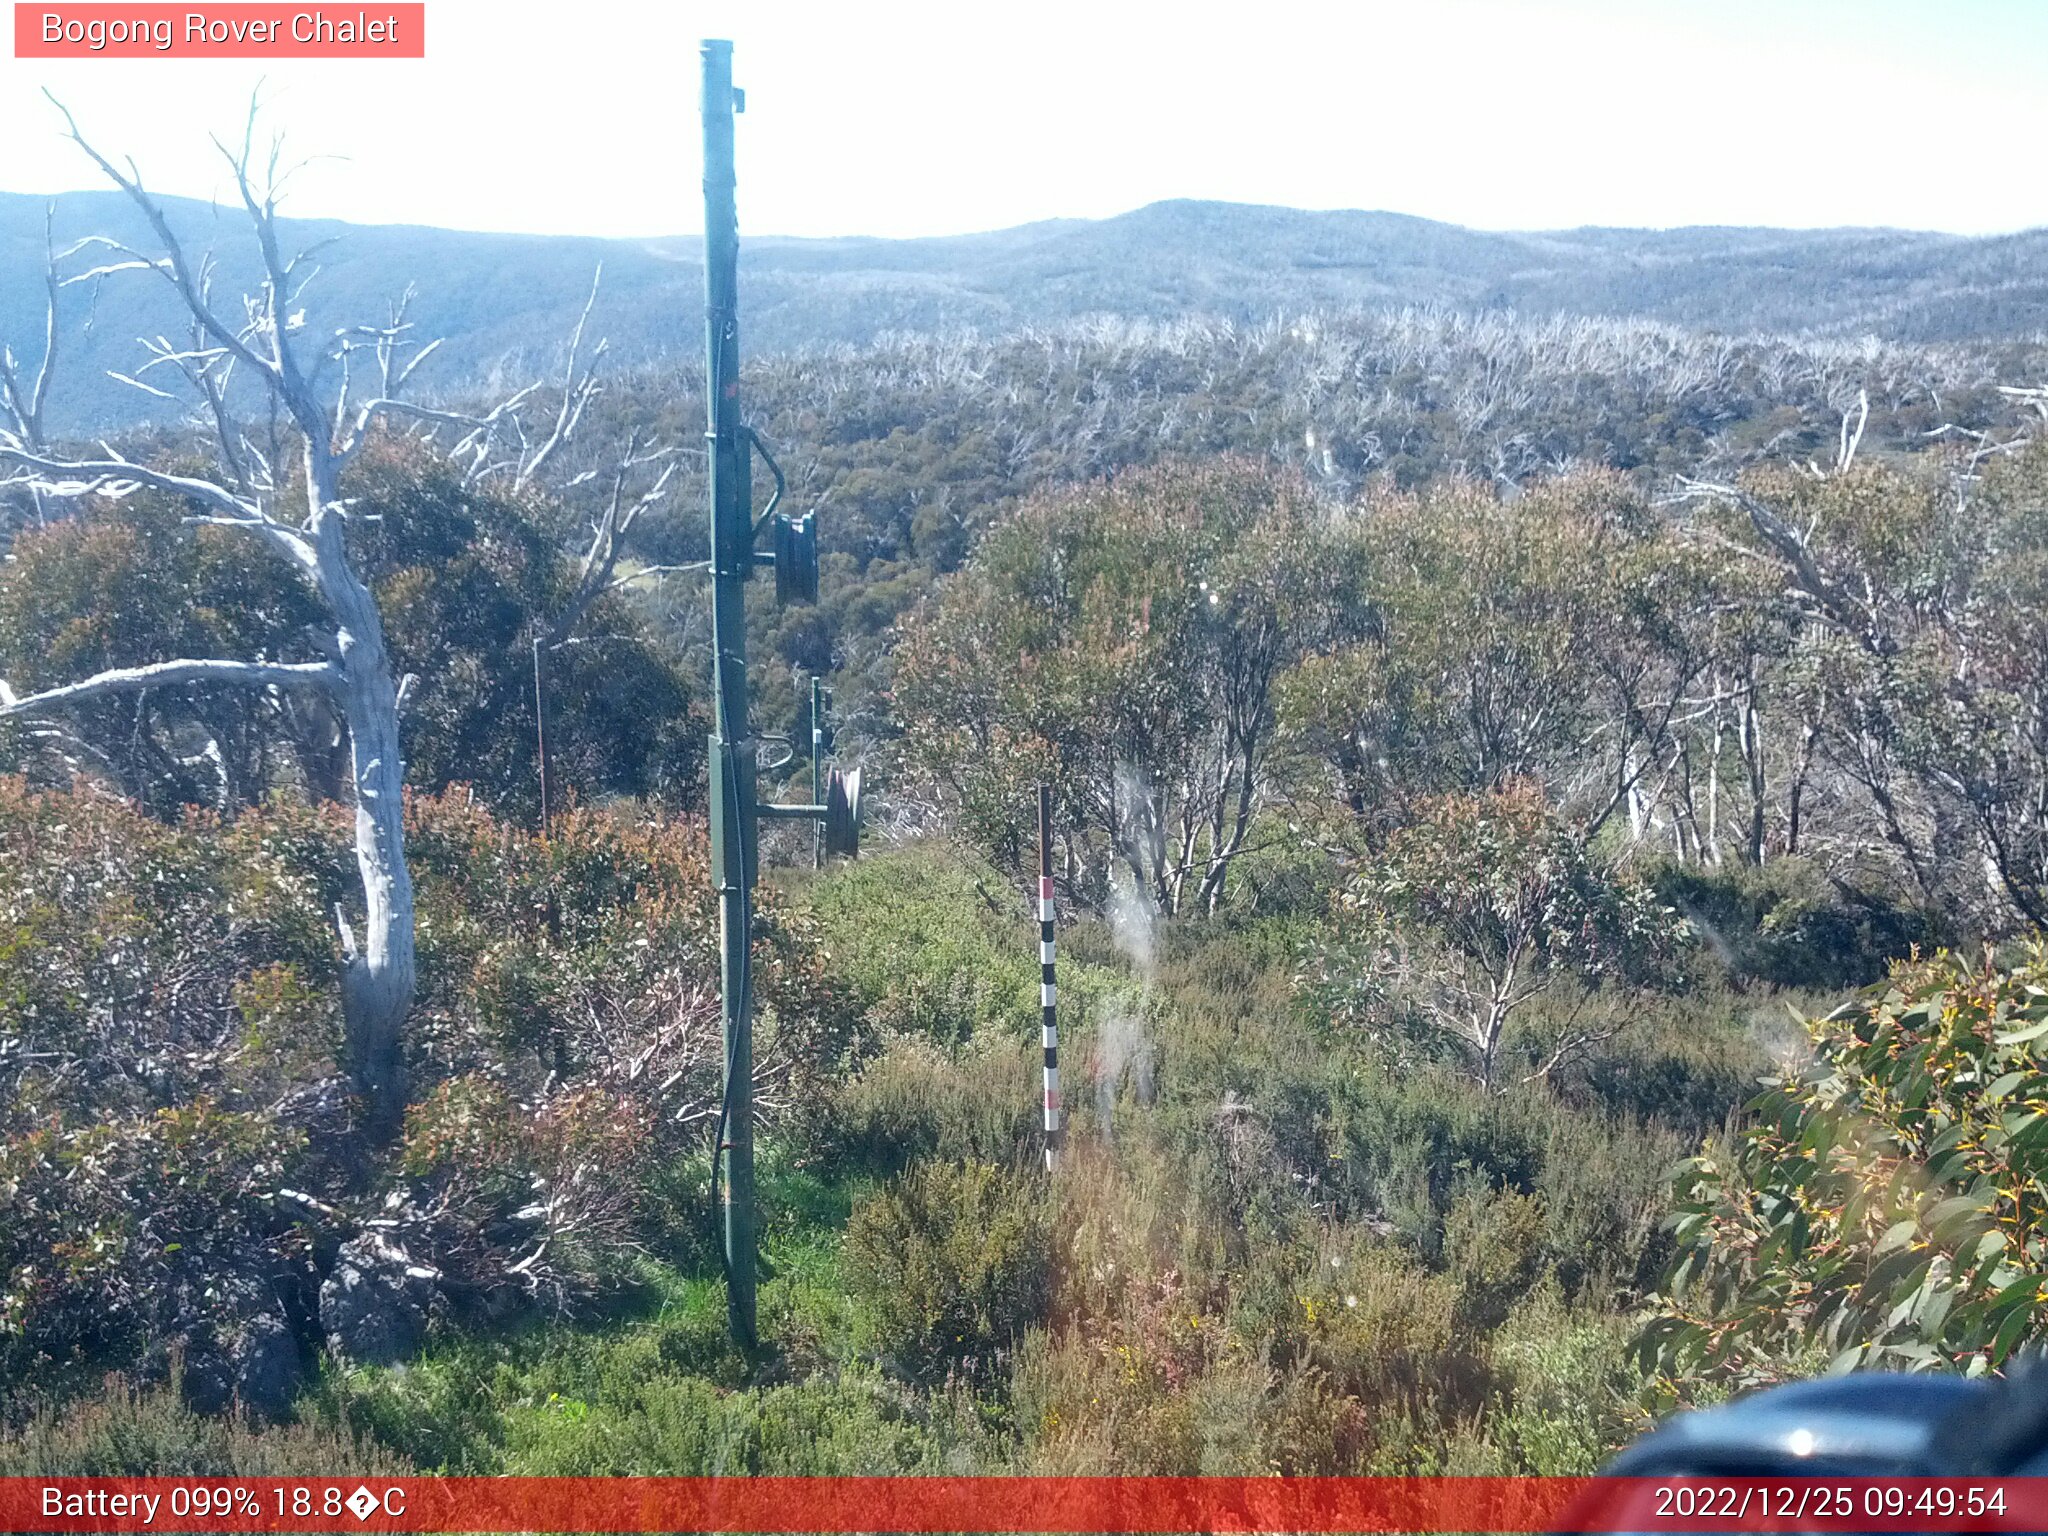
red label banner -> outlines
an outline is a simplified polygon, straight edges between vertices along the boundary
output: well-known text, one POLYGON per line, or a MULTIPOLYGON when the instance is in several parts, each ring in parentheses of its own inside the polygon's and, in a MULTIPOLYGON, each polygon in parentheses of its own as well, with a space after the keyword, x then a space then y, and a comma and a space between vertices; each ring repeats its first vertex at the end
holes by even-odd
POLYGON ((167 4, 35 3, 18 0, 14 7, 14 53, 17 58, 417 58, 425 57, 425 5, 422 1, 323 6, 261 3, 167 4))

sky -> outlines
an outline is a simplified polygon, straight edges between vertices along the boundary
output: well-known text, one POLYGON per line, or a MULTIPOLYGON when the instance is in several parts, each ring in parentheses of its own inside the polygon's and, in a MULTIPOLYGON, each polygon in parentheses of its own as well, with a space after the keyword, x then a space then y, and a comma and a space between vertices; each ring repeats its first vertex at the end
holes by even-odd
POLYGON ((697 39, 733 38, 735 79, 749 94, 738 143, 742 232, 756 234, 913 236, 970 232, 1054 217, 1105 217, 1167 197, 1390 210, 1491 229, 1746 224, 1809 227, 1864 223, 1981 234, 2048 224, 2048 182, 2032 165, 2048 88, 2048 3, 2038 0, 1269 0, 1227 6, 1214 0, 842 0, 428 0, 427 58, 418 61, 0 60, 0 191, 44 193, 96 185, 94 169, 59 135, 47 87, 104 149, 132 154, 153 189, 208 198, 226 191, 211 133, 236 134, 254 89, 293 155, 313 157, 292 184, 285 212, 361 222, 627 237, 693 233, 701 227, 696 108, 697 39))

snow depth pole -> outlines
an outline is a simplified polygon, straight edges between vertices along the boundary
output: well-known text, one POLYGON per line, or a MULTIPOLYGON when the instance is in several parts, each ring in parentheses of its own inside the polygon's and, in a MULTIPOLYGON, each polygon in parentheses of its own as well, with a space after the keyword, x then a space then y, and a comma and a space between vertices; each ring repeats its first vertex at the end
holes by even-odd
POLYGON ((1057 1167, 1061 1138, 1061 1126, 1058 1071, 1057 992, 1055 969, 1054 906, 1052 867, 1051 788, 1041 784, 1038 791, 1039 899, 1043 1068, 1043 1101, 1046 1165, 1049 1172, 1057 1167))
MULTIPOLYGON (((812 800, 816 803, 824 803, 826 792, 823 762, 824 740, 823 709, 824 691, 821 677, 813 673, 811 680, 811 708, 810 712, 812 800)), ((822 819, 813 828, 813 869, 823 869, 825 850, 825 828, 822 819)))

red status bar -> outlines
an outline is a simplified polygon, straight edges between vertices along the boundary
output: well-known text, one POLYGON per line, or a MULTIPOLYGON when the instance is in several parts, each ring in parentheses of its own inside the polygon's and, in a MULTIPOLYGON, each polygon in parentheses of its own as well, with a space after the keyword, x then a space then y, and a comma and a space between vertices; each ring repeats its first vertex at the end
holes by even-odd
POLYGON ((955 1477, 538 1479, 335 1477, 331 1478, 0 1479, 0 1530, 19 1532, 857 1532, 1226 1532, 1963 1531, 2048 1530, 2048 1479, 1794 1478, 1129 1478, 955 1477))

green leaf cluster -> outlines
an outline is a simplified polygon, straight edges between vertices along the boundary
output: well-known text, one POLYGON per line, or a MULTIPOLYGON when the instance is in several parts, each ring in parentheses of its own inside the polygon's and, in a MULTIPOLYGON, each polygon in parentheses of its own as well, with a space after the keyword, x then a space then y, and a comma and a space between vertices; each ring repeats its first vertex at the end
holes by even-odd
POLYGON ((2048 1322, 2048 972, 2048 949, 2036 942, 2011 966, 1946 953, 1900 966, 1882 989, 1809 1024, 1812 1062, 1785 1075, 1752 1103, 1753 1125, 1682 1166, 1673 1223, 1679 1254, 1642 1341, 1645 1357, 1673 1376, 1768 1381, 1823 1358, 1838 1368, 1993 1371, 2048 1322))

